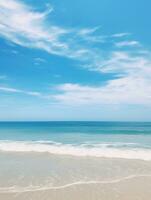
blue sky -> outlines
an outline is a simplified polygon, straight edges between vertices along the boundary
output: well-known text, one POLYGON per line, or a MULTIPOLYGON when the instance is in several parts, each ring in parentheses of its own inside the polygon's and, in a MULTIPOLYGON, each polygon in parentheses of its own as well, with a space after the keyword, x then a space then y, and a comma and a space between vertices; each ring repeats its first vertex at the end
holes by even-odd
POLYGON ((75 1, 67 0, 59 1, 61 0, 1 0, 0 3, 0 120, 102 120, 151 121, 151 37, 150 22, 149 20, 151 16, 150 11, 151 2, 148 0, 129 1, 114 0, 79 0, 75 1))

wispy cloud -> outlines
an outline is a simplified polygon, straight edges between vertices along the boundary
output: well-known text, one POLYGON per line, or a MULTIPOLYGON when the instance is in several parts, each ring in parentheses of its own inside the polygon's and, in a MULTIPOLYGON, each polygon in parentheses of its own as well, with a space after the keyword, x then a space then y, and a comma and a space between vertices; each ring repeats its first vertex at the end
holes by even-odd
MULTIPOLYGON (((51 5, 45 12, 37 12, 31 7, 23 3, 23 1, 13 0, 0 0, 0 36, 16 44, 26 47, 40 49, 49 53, 78 60, 81 66, 89 70, 94 70, 101 73, 112 73, 117 74, 117 79, 108 81, 107 83, 102 86, 95 87, 69 83, 61 85, 56 88, 57 94, 50 96, 56 100, 56 101, 66 103, 113 103, 127 103, 150 104, 151 84, 151 53, 142 47, 141 43, 137 41, 129 39, 131 33, 119 33, 103 36, 100 33, 98 27, 75 29, 77 28, 66 28, 55 25, 48 22, 47 17, 52 11, 51 5), (132 50, 122 50, 118 48, 127 47, 133 46, 132 50), (103 49, 100 44, 101 42, 108 43, 107 47, 103 49), (94 42, 99 43, 94 46, 94 42)), ((0 87, 0 91, 22 93, 34 96, 41 96, 40 93, 8 88, 0 87)), ((42 61, 38 59, 38 63, 42 61)))
MULTIPOLYGON (((4 0, 0 0, 0 36, 14 43, 25 47, 41 49, 47 51, 48 53, 63 56, 74 59, 81 60, 86 56, 85 51, 87 46, 79 45, 78 41, 82 42, 81 40, 89 42, 92 41, 96 42, 99 40, 100 42, 100 37, 91 35, 98 29, 97 28, 87 29, 65 28, 54 25, 47 21, 47 16, 52 12, 52 8, 48 8, 45 12, 38 12, 28 5, 27 5, 20 1, 16 0, 8 0, 7 2, 4 0)), ((91 51, 92 50, 86 50, 91 51)))
POLYGON ((101 35, 99 35, 98 36, 97 31, 99 31, 100 27, 96 27, 92 28, 89 28, 81 29, 77 31, 77 35, 81 37, 81 39, 84 39, 82 40, 90 42, 95 43, 101 43, 105 41, 106 37, 101 35))
POLYGON ((127 36, 131 35, 129 34, 131 33, 123 32, 125 33, 120 33, 112 34, 111 37, 120 38, 127 36))
MULTIPOLYGON (((102 36, 100 33, 100 27, 84 28, 79 29, 73 28, 66 28, 60 27, 51 23, 47 21, 47 15, 52 13, 52 8, 49 4, 48 10, 44 12, 37 12, 31 7, 18 0, 8 0, 7 2, 4 0, 0 0, 0 36, 5 38, 10 41, 14 43, 25 47, 41 49, 50 53, 78 60, 82 66, 91 70, 101 71, 104 67, 104 60, 108 59, 108 55, 111 54, 111 47, 105 52, 99 46, 99 48, 92 44, 95 42, 99 43, 104 42, 111 43, 112 38, 121 38, 131 35, 128 33, 119 33, 113 34, 109 36, 102 36)), ((117 43, 117 47, 127 45, 134 45, 134 41, 129 42, 125 41, 117 43)), ((136 40, 135 43, 136 46, 136 40)))
POLYGON ((36 58, 34 58, 34 63, 35 65, 39 65, 43 63, 43 64, 46 63, 46 60, 42 58, 38 57, 36 58))
POLYGON ((8 0, 7 2, 4 0, 0 0, 0 36, 7 39, 7 40, 19 45, 30 48, 34 48, 41 49, 48 52, 48 53, 63 56, 70 58, 75 59, 83 63, 83 66, 89 65, 88 66, 93 65, 93 68, 98 69, 95 65, 98 61, 100 63, 102 59, 101 50, 94 47, 93 44, 98 43, 104 42, 108 39, 114 37, 122 37, 128 35, 128 33, 122 33, 114 34, 110 36, 101 36, 99 27, 85 28, 64 28, 53 24, 49 21, 48 23, 47 16, 52 13, 52 9, 51 5, 45 12, 38 12, 30 6, 23 3, 23 2, 16 0, 8 0))
POLYGON ((118 47, 129 47, 138 46, 141 44, 137 41, 123 41, 115 43, 115 46, 118 47))
POLYGON ((46 21, 45 21, 47 16, 52 10, 53 9, 48 9, 48 10, 42 13, 34 11, 33 10, 32 8, 26 5, 22 2, 15 0, 9 0, 6 2, 5 0, 1 0, 0 3, 0 35, 5 38, 17 44, 27 47, 36 48, 40 48, 48 51, 51 53, 61 54, 60 49, 61 48, 67 46, 60 42, 59 41, 59 36, 66 33, 65 29, 61 28, 51 25, 48 28, 46 25, 46 21))
POLYGON ((81 104, 88 104, 93 105, 100 104, 134 104, 147 105, 151 105, 151 56, 150 52, 143 54, 143 52, 137 54, 133 52, 131 53, 119 51, 115 51, 110 54, 108 59, 106 59, 100 68, 101 71, 105 73, 117 73, 117 78, 110 80, 102 85, 98 86, 91 86, 76 84, 69 83, 60 85, 56 88, 57 90, 57 94, 53 95, 53 98, 60 103, 72 105, 76 104, 80 105, 81 104))
POLYGON ((1 92, 12 93, 24 94, 25 95, 34 96, 41 97, 41 93, 33 91, 27 91, 14 88, 10 87, 8 87, 0 86, 0 90, 1 92))
POLYGON ((144 53, 140 51, 129 52, 121 51, 112 51, 114 52, 110 52, 108 56, 102 63, 100 70, 105 73, 110 73, 110 72, 123 74, 126 76, 130 75, 131 74, 140 74, 141 76, 140 71, 142 74, 143 77, 143 74, 142 72, 146 72, 146 70, 151 70, 151 55, 149 51, 148 54, 144 55, 144 53))

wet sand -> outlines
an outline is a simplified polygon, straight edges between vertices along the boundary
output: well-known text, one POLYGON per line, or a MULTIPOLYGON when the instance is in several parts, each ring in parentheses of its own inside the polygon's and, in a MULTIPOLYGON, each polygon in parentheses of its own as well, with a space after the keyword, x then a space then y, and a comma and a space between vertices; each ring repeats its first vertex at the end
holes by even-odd
POLYGON ((0 160, 2 164, 0 167, 0 200, 147 200, 151 199, 151 162, 138 160, 114 159, 92 158, 88 157, 82 158, 78 157, 60 156, 41 154, 0 154, 0 160))
POLYGON ((132 178, 119 181, 121 182, 117 182, 102 184, 96 183, 73 185, 69 187, 57 189, 51 189, 39 191, 32 192, 14 193, 9 194, 5 193, 4 194, 0 194, 0 199, 7 200, 21 200, 19 199, 26 200, 51 200, 78 200, 76 199, 83 200, 115 200, 149 200, 151 197, 151 177, 134 177, 132 178))

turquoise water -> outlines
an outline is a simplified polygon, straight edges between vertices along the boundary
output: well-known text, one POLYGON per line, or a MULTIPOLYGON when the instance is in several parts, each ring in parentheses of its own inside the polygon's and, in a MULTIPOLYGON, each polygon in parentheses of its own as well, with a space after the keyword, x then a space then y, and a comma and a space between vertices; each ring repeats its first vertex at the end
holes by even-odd
POLYGON ((0 151, 23 152, 36 152, 56 154, 78 156, 85 156, 108 157, 114 157, 127 158, 138 159, 151 160, 151 123, 147 122, 0 122, 0 151))
MULTIPOLYGON (((10 199, 12 199, 13 194, 17 194, 14 199, 18 198, 19 199, 37 199, 38 195, 34 197, 28 192, 34 192, 43 191, 43 194, 47 194, 48 188, 51 192, 54 191, 56 196, 60 194, 64 190, 66 194, 73 186, 74 190, 79 183, 84 183, 77 190, 77 199, 81 198, 79 191, 81 191, 82 186, 89 185, 88 189, 95 184, 94 191, 94 200, 97 194, 101 194, 97 189, 102 188, 103 194, 108 183, 112 187, 111 183, 115 183, 114 188, 119 184, 120 188, 123 184, 122 180, 126 180, 130 177, 151 177, 151 123, 109 122, 0 122, 0 199, 4 199, 2 195, 6 193, 10 195, 10 199), (105 186, 104 184, 99 185, 99 183, 105 182, 105 186), (25 195, 25 197, 23 198, 19 195, 25 195), (27 197, 28 194, 32 196, 27 197)), ((107 193, 111 194, 111 188, 107 193)), ((53 197, 49 194, 49 198, 53 199, 53 197)), ((134 185, 134 192, 136 189, 136 185, 134 185)), ((43 199, 43 197, 39 197, 39 199, 43 199)))

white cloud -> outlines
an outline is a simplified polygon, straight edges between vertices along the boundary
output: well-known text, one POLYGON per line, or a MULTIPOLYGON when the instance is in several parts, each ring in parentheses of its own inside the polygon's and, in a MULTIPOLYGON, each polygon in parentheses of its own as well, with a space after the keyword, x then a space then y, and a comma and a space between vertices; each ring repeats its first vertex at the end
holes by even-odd
MULTIPOLYGON (((137 52, 132 52, 116 51, 112 51, 108 56, 102 63, 102 65, 100 68, 101 71, 107 73, 113 72, 114 73, 124 74, 126 75, 133 74, 137 73, 135 74, 146 72, 146 70, 151 70, 151 54, 146 55, 146 56, 141 53, 139 55, 139 51, 137 52)), ((143 77, 143 74, 142 75, 143 77)))
POLYGON ((36 58, 34 58, 34 63, 35 65, 39 65, 43 63, 43 64, 47 62, 45 59, 38 57, 36 58))
POLYGON ((12 88, 0 86, 0 90, 6 92, 19 93, 22 91, 14 88, 12 88))
POLYGON ((90 86, 86 86, 75 84, 71 84, 71 83, 60 85, 58 88, 58 94, 53 95, 53 98, 60 103, 71 105, 80 105, 82 104, 87 105, 91 105, 112 104, 138 104, 151 105, 151 88, 150 81, 142 79, 139 77, 135 77, 131 76, 133 77, 125 77, 114 80, 109 81, 105 86, 98 86, 94 87, 90 86))
POLYGON ((32 7, 28 6, 22 2, 17 0, 8 0, 7 2, 4 0, 0 0, 0 36, 16 44, 26 47, 31 48, 35 48, 40 49, 46 51, 51 54, 54 54, 71 58, 79 60, 83 60, 86 55, 85 50, 91 54, 92 50, 88 48, 86 44, 81 46, 81 40, 89 42, 99 42, 101 37, 93 36, 93 34, 98 28, 86 29, 69 29, 61 27, 51 24, 51 22, 47 20, 47 16, 52 12, 51 6, 47 11, 43 12, 39 12, 35 11, 32 7))
POLYGON ((8 87, 0 86, 0 91, 10 93, 17 93, 26 95, 33 96, 41 97, 41 93, 33 91, 27 91, 14 88, 10 87, 8 87))
POLYGON ((123 32, 125 33, 119 33, 113 34, 110 36, 117 38, 126 37, 124 36, 129 36, 131 34, 129 33, 123 32))
MULTIPOLYGON (((46 21, 45 21, 48 14, 48 11, 42 13, 31 10, 33 9, 19 1, 15 0, 9 0, 6 2, 5 0, 1 0, 0 3, 0 35, 5 38, 17 44, 27 47, 36 48, 40 48, 48 51, 51 53, 61 54, 62 53, 58 50, 61 48, 66 48, 66 45, 60 42, 59 43, 58 37, 67 32, 65 31, 67 30, 52 25, 48 27, 47 28, 46 21)), ((49 12, 51 11, 49 8, 49 12)))
POLYGON ((105 73, 117 73, 118 76, 116 78, 109 81, 102 85, 98 86, 89 86, 69 83, 60 85, 57 88, 57 94, 53 95, 53 97, 57 101, 64 104, 88 104, 92 105, 99 104, 134 104, 147 105, 151 105, 151 56, 149 52, 144 55, 144 54, 137 52, 137 54, 132 52, 132 53, 128 52, 116 51, 110 54, 108 59, 104 60, 104 61, 100 67, 100 70, 105 73))
POLYGON ((84 28, 79 31, 78 34, 81 35, 87 35, 95 33, 99 28, 100 27, 95 27, 93 28, 85 28, 84 30, 84 28))
MULTIPOLYGON (((30 48, 36 48, 49 52, 47 53, 63 56, 81 61, 81 66, 90 70, 94 70, 103 73, 116 73, 118 78, 107 82, 106 85, 94 87, 90 86, 85 86, 77 84, 64 84, 57 87, 57 94, 51 96, 56 100, 63 103, 86 103, 91 104, 95 103, 99 104, 106 103, 112 104, 127 103, 150 104, 151 90, 151 53, 142 48, 142 45, 140 50, 139 48, 139 42, 134 40, 119 41, 121 38, 130 36, 130 33, 118 33, 107 36, 97 35, 98 28, 82 29, 68 29, 54 25, 47 21, 47 15, 53 11, 51 7, 45 12, 36 12, 32 7, 25 5, 22 1, 12 0, 0 0, 0 36, 16 44, 30 48), (105 50, 101 49, 101 47, 93 46, 94 42, 103 42, 107 42, 109 47, 105 50), (120 51, 118 47, 130 46, 137 47, 129 51, 120 51), (111 46, 117 39, 116 46, 112 47, 111 46)), ((0 91, 20 93, 41 97, 41 94, 36 92, 20 90, 12 88, 0 87, 0 91)), ((37 59, 40 63, 41 60, 37 59)))
POLYGON ((101 36, 98 32, 100 27, 88 28, 83 28, 79 29, 73 28, 65 28, 54 25, 49 21, 48 23, 47 17, 52 11, 51 6, 46 12, 37 12, 31 7, 18 0, 8 0, 7 2, 4 0, 0 0, 0 36, 7 39, 7 40, 19 45, 30 48, 35 48, 40 49, 46 51, 51 54, 55 54, 69 58, 75 59, 82 62, 81 66, 82 65, 89 67, 91 64, 96 71, 98 66, 95 66, 96 63, 101 63, 102 59, 101 50, 93 46, 94 43, 101 43, 112 37, 121 37, 129 33, 121 33, 110 36, 101 36))
POLYGON ((138 46, 141 44, 137 41, 123 41, 115 43, 115 46, 120 48, 123 47, 129 47, 138 46))
POLYGON ((10 41, 14 43, 25 47, 41 49, 50 53, 78 60, 82 66, 90 70, 101 71, 105 72, 104 68, 104 64, 112 52, 111 48, 105 52, 100 48, 95 47, 94 42, 98 42, 99 44, 102 42, 107 42, 111 43, 112 38, 119 38, 124 37, 130 35, 129 33, 119 33, 113 34, 109 36, 101 36, 98 32, 100 27, 75 29, 75 28, 68 29, 53 25, 47 21, 47 15, 52 12, 52 8, 49 4, 48 10, 44 12, 39 12, 35 11, 32 7, 28 6, 22 2, 17 0, 8 0, 7 2, 4 0, 0 0, 0 36, 5 38, 10 41))
POLYGON ((99 31, 100 27, 95 27, 93 28, 88 28, 82 29, 77 31, 77 35, 81 37, 81 39, 82 39, 89 42, 96 43, 103 43, 105 42, 105 38, 107 37, 103 36, 97 35, 97 31, 99 31))
POLYGON ((36 62, 40 62, 45 63, 47 61, 45 59, 38 57, 34 59, 36 62))

